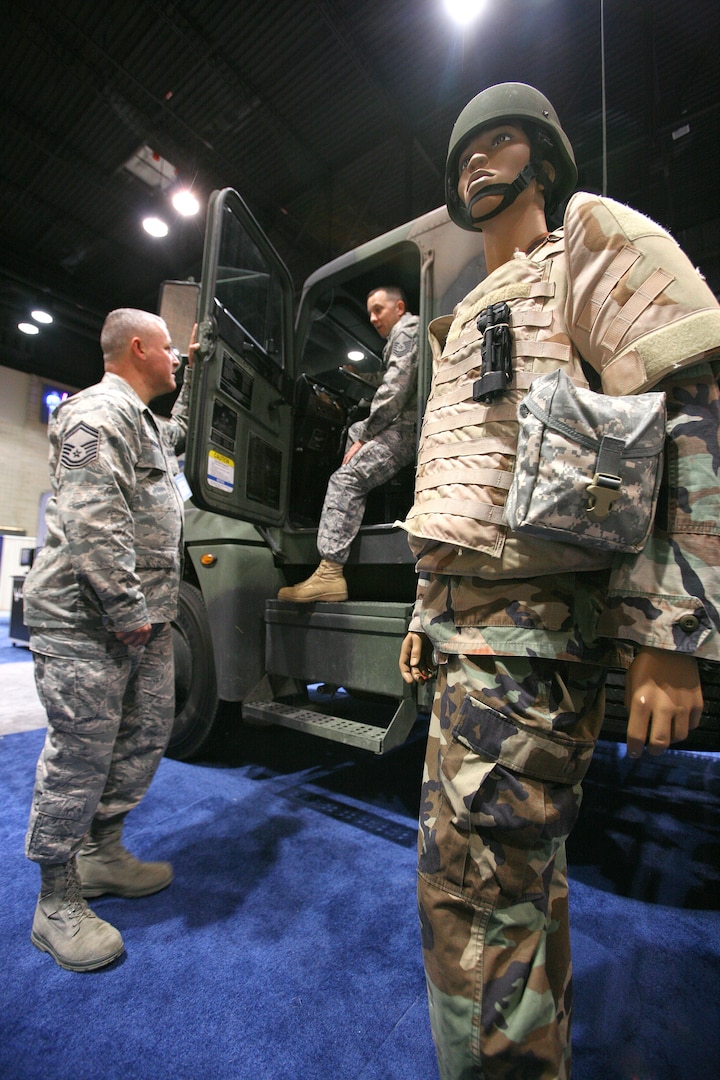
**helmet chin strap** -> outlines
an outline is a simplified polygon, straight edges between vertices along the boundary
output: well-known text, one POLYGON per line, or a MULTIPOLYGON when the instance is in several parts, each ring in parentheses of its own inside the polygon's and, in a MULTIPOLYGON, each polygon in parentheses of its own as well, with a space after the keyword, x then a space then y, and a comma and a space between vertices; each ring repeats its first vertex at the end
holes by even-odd
POLYGON ((505 210, 528 186, 535 177, 547 181, 545 174, 541 167, 538 167, 530 161, 521 171, 512 183, 498 183, 485 187, 472 197, 467 206, 467 212, 473 226, 481 224, 495 217, 505 210), (475 217, 471 213, 475 204, 485 197, 503 195, 501 201, 494 209, 483 216, 475 217))

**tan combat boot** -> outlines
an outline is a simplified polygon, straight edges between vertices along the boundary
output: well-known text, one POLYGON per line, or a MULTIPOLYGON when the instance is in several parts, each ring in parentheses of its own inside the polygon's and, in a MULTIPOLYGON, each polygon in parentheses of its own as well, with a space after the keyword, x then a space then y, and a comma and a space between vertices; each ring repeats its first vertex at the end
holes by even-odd
POLYGON ((41 866, 41 888, 32 925, 31 942, 39 949, 52 955, 58 965, 68 970, 80 972, 94 970, 110 963, 123 953, 124 945, 120 933, 111 924, 98 918, 83 899, 75 859, 67 863, 41 866))
POLYGON ((173 881, 173 869, 169 862, 142 862, 126 850, 121 842, 125 814, 121 814, 105 821, 97 820, 92 823, 89 833, 77 858, 77 866, 84 897, 96 897, 107 893, 126 898, 142 897, 160 891, 173 881))
POLYGON ((292 587, 285 587, 279 590, 277 599, 303 603, 319 601, 342 601, 347 600, 348 596, 347 584, 344 577, 342 564, 333 562, 323 559, 315 572, 307 579, 292 587))

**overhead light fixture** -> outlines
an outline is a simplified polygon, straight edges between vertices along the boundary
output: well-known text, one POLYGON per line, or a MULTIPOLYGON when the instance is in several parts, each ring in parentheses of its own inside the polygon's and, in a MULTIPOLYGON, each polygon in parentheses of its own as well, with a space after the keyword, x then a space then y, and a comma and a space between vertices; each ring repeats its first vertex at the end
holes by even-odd
POLYGON ((47 312, 41 309, 36 309, 31 312, 32 319, 37 323, 48 325, 53 323, 53 316, 47 312))
POLYGON ((124 165, 124 168, 134 176, 150 187, 164 191, 177 181, 178 169, 147 145, 143 145, 124 165))
POLYGON ((150 216, 143 219, 143 227, 148 234, 159 239, 168 235, 169 229, 166 223, 159 218, 154 216, 150 216))
POLYGON ((18 325, 18 329, 23 333, 31 336, 39 334, 39 327, 33 323, 23 322, 19 322, 18 325))
POLYGON ((187 189, 180 189, 172 196, 172 203, 175 209, 180 215, 189 217, 198 214, 200 207, 200 203, 193 193, 187 189))
POLYGON ((446 10, 452 19, 459 24, 464 25, 468 24, 480 13, 485 4, 485 0, 445 0, 445 6, 446 10))
POLYGON ((365 358, 364 353, 358 350, 350 350, 347 354, 348 359, 353 362, 357 362, 361 361, 365 358))

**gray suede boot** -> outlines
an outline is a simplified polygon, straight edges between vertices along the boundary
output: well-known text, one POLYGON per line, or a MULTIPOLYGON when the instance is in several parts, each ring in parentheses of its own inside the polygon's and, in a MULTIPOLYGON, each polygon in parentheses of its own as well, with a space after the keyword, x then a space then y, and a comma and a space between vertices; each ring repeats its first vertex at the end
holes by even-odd
POLYGON ((308 579, 293 586, 284 587, 279 590, 277 598, 283 600, 304 603, 319 601, 345 601, 348 597, 348 591, 342 564, 323 559, 317 569, 308 579))
POLYGON ((90 971, 105 966, 122 954, 124 947, 121 935, 111 924, 98 918, 82 897, 75 859, 63 864, 41 865, 41 888, 32 925, 31 942, 39 949, 50 954, 61 967, 76 972, 90 971))
POLYGON ((90 898, 108 893, 125 898, 141 897, 158 892, 170 884, 173 879, 173 870, 170 862, 142 862, 125 849, 121 842, 125 814, 121 814, 106 820, 95 820, 77 858, 77 866, 82 886, 82 896, 90 898))

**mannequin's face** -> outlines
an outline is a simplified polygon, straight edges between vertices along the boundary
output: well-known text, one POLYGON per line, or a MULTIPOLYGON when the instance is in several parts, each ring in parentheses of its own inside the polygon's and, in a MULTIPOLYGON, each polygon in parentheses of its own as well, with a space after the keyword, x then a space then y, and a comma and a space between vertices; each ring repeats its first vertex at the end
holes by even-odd
MULTIPOLYGON (((511 184, 530 160, 531 146, 529 138, 519 126, 509 123, 487 126, 471 137, 459 156, 459 173, 457 189, 459 197, 466 206, 485 187, 496 184, 511 184)), ((495 209, 502 197, 499 193, 476 201, 471 212, 480 217, 495 209)))

